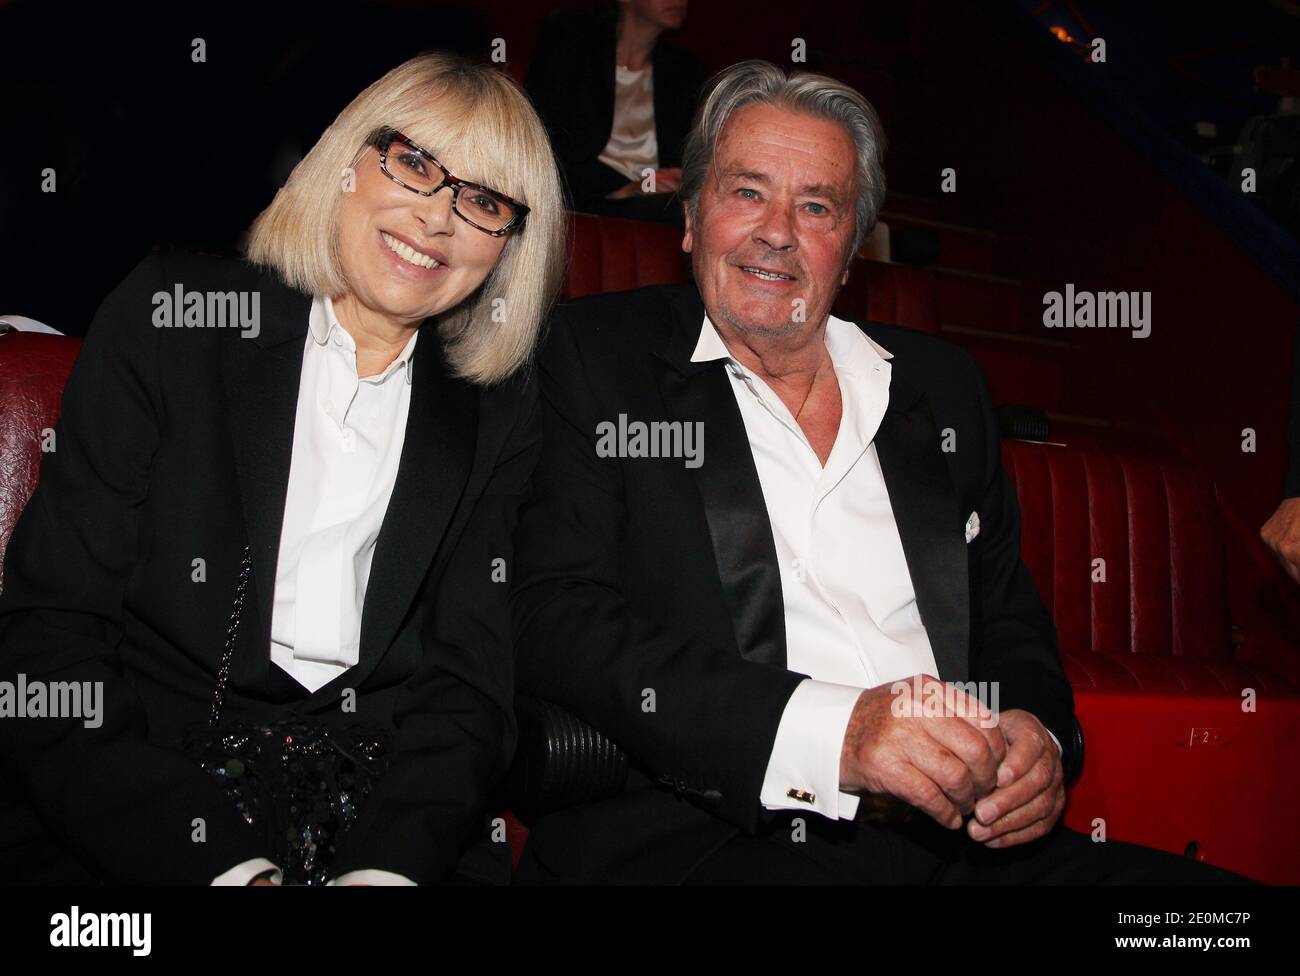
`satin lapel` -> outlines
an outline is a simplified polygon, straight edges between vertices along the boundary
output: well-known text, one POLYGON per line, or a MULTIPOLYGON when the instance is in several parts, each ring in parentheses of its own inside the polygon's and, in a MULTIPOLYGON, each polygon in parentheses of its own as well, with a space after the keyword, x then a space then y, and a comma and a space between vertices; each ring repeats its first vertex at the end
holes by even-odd
POLYGON ((967 681, 969 666, 970 602, 967 555, 963 534, 961 513, 949 470, 941 452, 941 442, 925 393, 909 395, 906 383, 899 383, 900 364, 896 358, 889 405, 874 441, 918 604, 942 681, 967 681))
POLYGON ((723 362, 689 363, 689 358, 703 321, 703 306, 682 292, 683 301, 675 309, 674 336, 662 360, 656 362, 658 383, 671 420, 703 423, 704 440, 703 463, 692 471, 707 517, 717 567, 740 653, 746 660, 786 667, 784 607, 778 560, 766 506, 747 435, 723 362))
POLYGON ((352 687, 364 680, 391 643, 414 600, 466 486, 474 454, 478 421, 479 392, 470 383, 451 377, 437 330, 431 321, 423 325, 412 356, 412 391, 407 426, 396 482, 378 538, 368 583, 361 625, 359 671, 344 675, 352 687))
MULTIPOLYGON (((258 283, 262 313, 260 336, 251 340, 243 338, 224 344, 223 369, 240 495, 253 565, 252 580, 257 597, 258 618, 245 623, 251 647, 269 649, 275 577, 291 458, 304 346, 311 303, 310 297, 289 288, 267 274, 258 283)), ((239 673, 260 683, 270 670, 269 652, 240 655, 239 673)))

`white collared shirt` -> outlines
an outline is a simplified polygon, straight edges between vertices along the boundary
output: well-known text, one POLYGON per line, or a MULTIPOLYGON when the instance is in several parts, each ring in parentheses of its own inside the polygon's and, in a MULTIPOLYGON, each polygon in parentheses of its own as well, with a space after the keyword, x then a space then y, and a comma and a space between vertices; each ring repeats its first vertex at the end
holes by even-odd
POLYGON ((634 182, 641 182, 643 169, 657 170, 659 152, 654 110, 653 68, 648 62, 644 67, 635 71, 616 64, 615 80, 614 110, 610 136, 598 160, 634 182))
MULTIPOLYGON (((400 354, 380 375, 358 377, 355 341, 338 320, 329 297, 312 301, 300 378, 291 461, 273 599, 270 659, 310 691, 315 691, 358 662, 361 617, 376 542, 396 480, 409 412, 412 377, 411 356, 419 333, 413 334, 400 354)), ((215 885, 243 885, 269 871, 278 884, 279 869, 260 857, 237 865, 211 882, 215 885)), ((366 869, 332 879, 328 884, 414 885, 414 881, 392 872, 366 869)))
POLYGON ((274 592, 270 653, 272 661, 312 692, 358 662, 361 616, 376 542, 396 479, 405 433, 411 394, 411 356, 419 333, 413 334, 400 354, 382 373, 360 379, 357 373, 355 340, 337 320, 330 298, 313 301, 302 365, 291 462, 274 592))
POLYGON ((784 710, 759 799, 767 809, 813 809, 830 818, 854 816, 859 798, 839 791, 839 768, 845 730, 861 690, 919 673, 937 674, 936 662, 916 605, 915 594, 873 439, 888 405, 892 355, 851 323, 829 316, 824 337, 841 391, 842 417, 834 445, 824 467, 790 411, 766 383, 732 358, 707 315, 692 361, 724 359, 744 424, 767 508, 779 564, 786 625, 787 668, 811 676, 796 687, 784 710))
POLYGON ((786 625, 787 668, 811 676, 796 687, 783 712, 759 797, 766 809, 811 809, 831 819, 854 817, 860 798, 839 791, 839 770, 845 732, 861 690, 920 674, 938 675, 938 668, 916 602, 915 593, 874 442, 888 404, 892 355, 851 323, 829 315, 824 339, 841 390, 842 416, 835 443, 824 467, 787 407, 766 384, 732 357, 706 314, 692 362, 724 359, 750 444, 769 517, 779 564, 786 625))

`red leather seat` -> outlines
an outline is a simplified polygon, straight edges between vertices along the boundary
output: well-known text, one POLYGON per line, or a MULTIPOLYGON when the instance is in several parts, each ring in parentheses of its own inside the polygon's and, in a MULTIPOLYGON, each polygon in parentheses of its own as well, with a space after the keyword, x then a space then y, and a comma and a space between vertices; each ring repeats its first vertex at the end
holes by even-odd
POLYGON ((1180 461, 1011 441, 1003 443, 1003 458, 1022 510, 1022 554, 1055 621, 1086 744, 1085 770, 1070 792, 1065 823, 1088 834, 1104 823, 1107 836, 1182 853, 1191 848, 1199 858, 1259 879, 1295 883, 1300 879, 1300 781, 1292 773, 1300 727, 1300 689, 1283 675, 1278 653, 1295 655, 1296 643, 1278 634, 1238 632, 1235 647, 1224 544, 1226 535, 1213 486, 1204 474, 1180 461))
POLYGON ((62 390, 81 343, 81 339, 19 332, 0 335, 0 588, 3 584, 3 559, 7 544, 19 515, 36 487, 42 453, 42 432, 53 428, 58 418, 62 390))
POLYGON ((567 299, 658 284, 676 284, 688 280, 687 256, 681 251, 682 232, 673 226, 572 212, 570 216, 570 259, 563 297, 567 299))
POLYGON ((1266 667, 1241 658, 1232 643, 1223 529, 1213 485, 1201 471, 1175 460, 1012 441, 1003 444, 1003 460, 1022 507, 1022 554, 1055 621, 1069 677, 1076 688, 1104 691, 1239 695, 1244 686, 1284 696, 1299 696, 1300 689, 1266 667))
POLYGON ((912 266, 859 259, 853 262, 848 282, 841 289, 834 308, 835 314, 895 324, 930 333, 938 332, 939 322, 935 300, 936 291, 932 272, 912 266))

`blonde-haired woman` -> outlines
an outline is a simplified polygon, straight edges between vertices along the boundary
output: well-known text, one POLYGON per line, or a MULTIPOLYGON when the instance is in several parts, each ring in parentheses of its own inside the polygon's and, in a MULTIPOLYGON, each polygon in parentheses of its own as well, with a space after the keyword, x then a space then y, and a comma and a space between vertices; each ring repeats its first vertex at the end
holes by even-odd
POLYGON ((402 64, 365 90, 339 115, 251 229, 247 261, 156 255, 143 262, 100 308, 65 390, 56 444, 8 548, 0 606, 0 680, 80 690, 81 713, 17 717, 0 722, 0 787, 9 786, 0 871, 7 881, 260 884, 398 884, 507 879, 508 853, 492 836, 493 797, 513 750, 512 669, 505 600, 515 511, 538 450, 536 395, 526 367, 560 280, 564 249, 561 189, 546 134, 524 95, 495 69, 432 53, 402 64))

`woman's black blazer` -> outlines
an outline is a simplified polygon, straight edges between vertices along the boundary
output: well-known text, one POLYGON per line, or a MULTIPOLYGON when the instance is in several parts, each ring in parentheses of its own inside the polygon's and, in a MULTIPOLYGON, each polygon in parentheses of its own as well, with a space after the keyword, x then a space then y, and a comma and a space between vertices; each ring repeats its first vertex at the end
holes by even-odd
MULTIPOLYGON (((180 255, 149 257, 102 303, 66 385, 53 450, 43 458, 39 486, 20 518, 8 549, 0 605, 0 680, 103 682, 103 717, 96 729, 77 719, 0 718, 0 787, 8 790, 1 826, 34 820, 97 878, 126 883, 205 883, 240 862, 269 852, 215 784, 176 748, 184 727, 206 719, 244 547, 251 546, 253 568, 224 712, 232 721, 299 715, 327 723, 384 725, 396 730, 392 764, 337 854, 335 870, 384 869, 430 884, 460 873, 509 871, 504 843, 488 858, 492 792, 507 767, 515 739, 506 583, 515 513, 540 448, 535 389, 525 374, 489 389, 450 376, 434 321, 425 321, 413 353, 409 418, 395 486, 377 543, 361 622, 360 663, 312 694, 270 662, 270 615, 310 300, 274 275, 236 260, 180 255), (155 327, 155 295, 183 292, 244 292, 258 295, 260 333, 254 339, 233 328, 155 327)), ((31 841, 5 831, 0 849, 31 841)))

